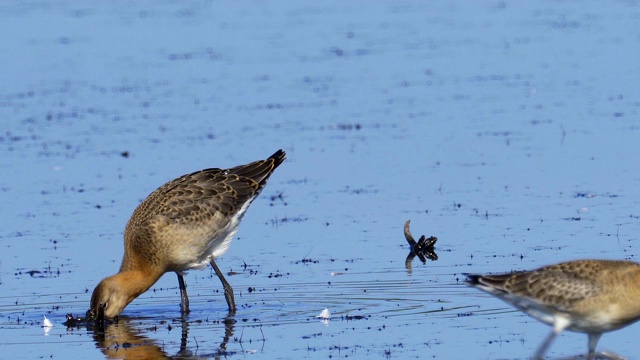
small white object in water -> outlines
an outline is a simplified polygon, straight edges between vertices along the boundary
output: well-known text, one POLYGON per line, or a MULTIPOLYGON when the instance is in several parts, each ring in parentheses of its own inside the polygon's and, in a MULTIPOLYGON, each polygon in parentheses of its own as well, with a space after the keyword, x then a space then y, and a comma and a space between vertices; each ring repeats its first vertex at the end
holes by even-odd
POLYGON ((42 326, 44 330, 44 335, 47 336, 48 336, 50 331, 53 326, 53 323, 47 318, 43 315, 44 317, 43 324, 42 326))
POLYGON ((327 307, 321 313, 315 317, 318 318, 324 319, 326 320, 331 318, 331 314, 327 307))
POLYGON ((42 327, 46 328, 50 328, 54 326, 53 325, 51 321, 44 315, 43 316, 44 318, 42 327))

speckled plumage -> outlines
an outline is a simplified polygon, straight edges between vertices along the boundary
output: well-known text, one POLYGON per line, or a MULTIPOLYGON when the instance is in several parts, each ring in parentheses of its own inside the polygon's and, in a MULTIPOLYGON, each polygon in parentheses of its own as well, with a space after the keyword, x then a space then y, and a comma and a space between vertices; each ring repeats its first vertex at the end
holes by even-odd
POLYGON ((218 275, 225 288, 225 295, 231 312, 235 310, 233 291, 213 260, 226 251, 247 208, 265 186, 270 174, 285 160, 285 151, 279 150, 269 158, 228 169, 211 168, 184 175, 165 184, 153 192, 136 208, 125 229, 124 240, 125 251, 119 273, 103 280, 93 292, 90 311, 93 316, 103 313, 107 317, 117 316, 125 306, 155 283, 162 274, 169 272, 177 272, 181 292, 183 312, 188 312, 188 300, 182 272, 191 269, 200 269, 210 263, 218 275))
POLYGON ((589 359, 593 358, 598 340, 604 332, 612 331, 628 325, 640 319, 640 264, 628 261, 598 260, 577 260, 543 267, 535 270, 494 275, 468 275, 468 284, 499 298, 537 319, 555 328, 536 352, 535 358, 542 358, 555 336, 565 329, 589 334, 589 359))

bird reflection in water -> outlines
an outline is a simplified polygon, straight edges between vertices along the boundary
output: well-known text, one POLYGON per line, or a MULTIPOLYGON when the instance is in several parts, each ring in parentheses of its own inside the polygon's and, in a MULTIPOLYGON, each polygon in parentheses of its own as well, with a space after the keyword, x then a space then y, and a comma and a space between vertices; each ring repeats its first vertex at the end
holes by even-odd
POLYGON ((161 327, 173 328, 180 326, 181 330, 180 349, 174 356, 166 353, 166 344, 153 339, 147 336, 156 328, 149 329, 149 323, 145 326, 143 322, 135 319, 119 317, 118 322, 103 324, 96 323, 92 326, 87 323, 87 330, 92 333, 97 348, 109 359, 176 359, 210 357, 216 358, 230 356, 227 346, 234 333, 235 319, 230 316, 220 320, 220 324, 224 324, 224 334, 223 339, 217 350, 211 354, 198 353, 197 341, 192 338, 193 344, 188 347, 188 334, 190 325, 195 325, 184 320, 176 320, 172 323, 161 323, 161 327))

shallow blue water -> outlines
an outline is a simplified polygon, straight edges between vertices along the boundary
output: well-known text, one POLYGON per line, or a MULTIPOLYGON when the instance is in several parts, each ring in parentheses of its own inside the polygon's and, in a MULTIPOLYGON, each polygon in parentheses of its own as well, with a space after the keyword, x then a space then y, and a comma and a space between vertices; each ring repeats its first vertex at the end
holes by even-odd
MULTIPOLYGON (((129 6, 15 2, 0 5, 0 26, 6 35, 0 45, 0 114, 4 128, 0 136, 1 253, 0 258, 0 354, 1 358, 169 356, 296 358, 376 358, 501 359, 528 358, 550 329, 498 301, 461 284, 461 272, 509 271, 578 258, 636 259, 640 222, 638 156, 640 94, 638 8, 634 3, 564 2, 449 2, 415 3, 325 2, 321 4, 202 2, 142 2, 129 6), (91 330, 69 330, 60 324, 66 313, 83 314, 98 280, 117 271, 122 254, 122 231, 133 209, 148 193, 172 178, 205 167, 229 167, 265 157, 282 147, 289 156, 247 213, 236 239, 219 263, 234 287, 239 308, 234 327, 223 326, 226 304, 211 270, 187 275, 192 309, 188 327, 179 323, 179 298, 175 276, 169 274, 125 310, 125 322, 106 338, 122 343, 147 342, 129 348, 96 339, 91 330), (410 218, 414 235, 436 235, 439 260, 422 265, 416 258, 410 273, 403 267, 408 248, 401 227, 410 218), (335 317, 326 325, 313 317, 328 307, 335 317), (40 327, 43 313, 56 324, 46 337, 40 327)), ((634 326, 603 336, 599 346, 632 358, 638 351, 634 326)), ((586 352, 586 335, 565 333, 551 346, 550 357, 573 355, 586 352)))

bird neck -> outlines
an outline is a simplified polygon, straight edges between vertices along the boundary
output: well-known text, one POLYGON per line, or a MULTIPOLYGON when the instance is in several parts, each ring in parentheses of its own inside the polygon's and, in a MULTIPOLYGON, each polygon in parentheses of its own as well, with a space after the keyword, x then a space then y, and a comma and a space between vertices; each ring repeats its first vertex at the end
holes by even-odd
POLYGON ((122 292, 128 298, 128 302, 130 302, 137 297, 148 290, 161 276, 164 272, 160 271, 155 271, 151 268, 147 267, 133 266, 125 267, 124 261, 119 273, 113 276, 114 280, 117 281, 122 292))

